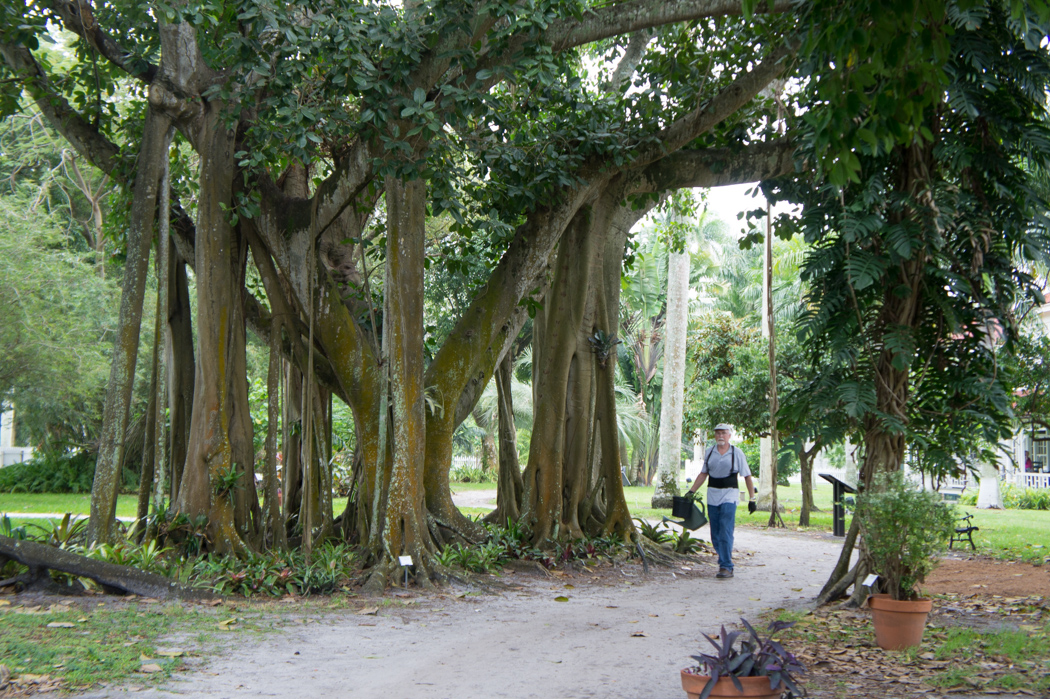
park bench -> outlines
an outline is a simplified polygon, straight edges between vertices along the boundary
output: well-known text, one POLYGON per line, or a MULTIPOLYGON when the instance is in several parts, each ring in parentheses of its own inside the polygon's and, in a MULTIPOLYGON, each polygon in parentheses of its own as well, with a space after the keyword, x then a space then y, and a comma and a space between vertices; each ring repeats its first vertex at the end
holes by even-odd
POLYGON ((956 541, 968 541, 972 549, 977 550, 971 535, 974 531, 978 531, 979 527, 973 525, 972 520, 973 514, 969 514, 959 519, 953 533, 951 535, 948 549, 952 549, 953 545, 956 541))

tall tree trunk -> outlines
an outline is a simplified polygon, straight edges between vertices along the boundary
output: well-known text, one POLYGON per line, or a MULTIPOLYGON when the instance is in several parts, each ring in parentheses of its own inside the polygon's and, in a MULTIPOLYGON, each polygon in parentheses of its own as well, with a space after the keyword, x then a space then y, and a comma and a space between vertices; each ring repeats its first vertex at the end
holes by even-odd
MULTIPOLYGON (((908 402, 910 390, 910 366, 900 369, 894 366, 894 351, 881 343, 872 350, 876 352, 874 368, 875 407, 862 420, 864 456, 858 479, 858 489, 868 486, 877 473, 901 470, 906 449, 905 435, 899 427, 908 424, 908 402)), ((876 333, 884 333, 891 329, 915 329, 922 319, 926 255, 924 247, 913 251, 911 257, 892 269, 884 281, 882 306, 875 322, 876 333)), ((922 199, 932 159, 932 149, 928 146, 911 146, 899 149, 901 163, 898 182, 893 185, 901 192, 907 192, 922 199)), ((825 588, 835 587, 835 575, 845 569, 852 554, 854 539, 847 537, 837 565, 825 588)), ((902 219, 909 215, 917 224, 922 222, 925 212, 909 211, 898 215, 902 219)), ((850 605, 863 603, 863 594, 853 594, 850 605)), ((866 568, 862 559, 858 571, 866 568)))
POLYGON ((87 538, 90 543, 109 541, 112 536, 130 406, 138 351, 143 302, 157 202, 163 167, 168 155, 170 119, 148 106, 137 167, 128 233, 127 251, 117 333, 103 417, 102 431, 92 490, 91 507, 87 538))
POLYGON ((187 459, 176 509, 191 516, 208 516, 210 540, 214 550, 221 553, 245 550, 256 538, 258 506, 254 480, 254 454, 245 365, 245 327, 242 290, 246 256, 246 243, 230 224, 227 210, 233 203, 235 131, 225 128, 221 102, 206 105, 201 127, 201 184, 195 252, 198 307, 198 361, 187 459))
POLYGON ((169 258, 168 274, 169 278, 167 306, 168 310, 166 329, 167 369, 166 373, 169 384, 169 444, 170 484, 169 500, 173 503, 177 500, 187 453, 196 368, 195 366, 191 311, 185 262, 172 254, 169 258))
POLYGON ((513 353, 507 351, 496 372, 497 389, 499 450, 498 455, 499 461, 497 485, 497 507, 485 520, 500 525, 520 518, 523 484, 517 451, 517 437, 511 388, 511 381, 513 373, 513 353))
POLYGON ((678 475, 680 468, 685 365, 686 355, 686 332, 688 320, 688 287, 690 262, 687 251, 669 253, 668 265, 667 312, 665 326, 664 368, 659 434, 660 444, 659 462, 655 479, 656 485, 651 504, 653 508, 671 508, 672 497, 678 495, 678 475))
POLYGON ((302 425, 301 418, 303 383, 302 375, 293 362, 284 362, 284 395, 282 425, 282 446, 283 462, 282 466, 283 512, 286 523, 294 530, 301 526, 300 514, 302 498, 302 482, 303 476, 302 455, 302 425))
POLYGON ((804 444, 798 453, 800 469, 802 501, 799 520, 799 527, 810 527, 810 513, 815 510, 813 498, 813 462, 822 445, 819 438, 808 451, 804 444))
POLYGON ((565 461, 568 384, 578 346, 578 339, 587 301, 593 242, 590 206, 579 211, 560 243, 554 279, 543 316, 542 359, 533 376, 534 394, 534 423, 528 462, 524 476, 523 519, 531 527, 534 544, 544 545, 562 538, 577 538, 581 533, 561 531, 564 509, 565 461))
POLYGON ((423 480, 426 434, 424 398, 423 317, 423 290, 426 188, 422 180, 401 181, 390 179, 386 183, 388 221, 383 341, 386 346, 390 374, 391 440, 393 449, 386 502, 383 511, 382 543, 384 555, 369 580, 369 587, 384 587, 396 573, 399 556, 410 555, 413 560, 413 577, 419 584, 429 585, 433 570, 431 556, 432 542, 427 524, 423 480))

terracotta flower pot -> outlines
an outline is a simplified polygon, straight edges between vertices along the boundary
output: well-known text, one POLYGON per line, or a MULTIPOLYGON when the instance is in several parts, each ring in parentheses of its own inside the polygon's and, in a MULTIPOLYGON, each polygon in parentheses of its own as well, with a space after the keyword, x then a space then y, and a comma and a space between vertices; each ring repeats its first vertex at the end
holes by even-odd
MULTIPOLYGON (((738 691, 729 677, 720 677, 709 697, 745 697, 749 699, 779 699, 783 693, 785 688, 782 682, 775 690, 771 690, 768 677, 761 676, 757 677, 738 677, 742 685, 744 692, 738 691)), ((689 699, 698 699, 710 676, 695 674, 684 669, 681 672, 682 685, 687 694, 689 699)))
POLYGON ((920 645, 928 616, 932 608, 932 602, 929 598, 910 601, 892 600, 888 594, 877 594, 869 596, 868 603, 872 610, 873 622, 877 644, 882 648, 888 650, 900 650, 920 645))

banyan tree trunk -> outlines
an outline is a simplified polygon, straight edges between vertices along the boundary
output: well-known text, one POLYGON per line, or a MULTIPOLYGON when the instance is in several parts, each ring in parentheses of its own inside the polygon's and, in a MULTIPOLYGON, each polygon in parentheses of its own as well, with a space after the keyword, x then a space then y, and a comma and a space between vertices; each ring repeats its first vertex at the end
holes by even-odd
POLYGON ((212 549, 219 553, 240 551, 255 544, 260 517, 254 479, 254 454, 245 361, 245 323, 242 292, 247 249, 241 234, 230 225, 226 208, 233 199, 234 151, 235 132, 225 128, 219 102, 206 105, 202 129, 201 187, 195 252, 198 307, 198 343, 199 351, 188 453, 176 509, 192 516, 206 515, 212 549))
POLYGON ((119 316, 119 329, 114 344, 114 352, 106 397, 101 438, 92 490, 88 537, 89 542, 107 542, 111 537, 115 518, 117 493, 120 485, 123 454, 139 346, 139 335, 153 229, 160 184, 170 141, 170 120, 147 107, 144 131, 138 159, 128 233, 127 252, 119 316))
POLYGON ((625 223, 615 191, 606 190, 594 204, 581 209, 565 233, 559 247, 553 281, 543 313, 534 318, 534 424, 528 464, 525 470, 522 520, 531 528, 534 543, 540 544, 617 531, 629 539, 633 531, 620 479, 620 452, 614 395, 615 344, 608 347, 587 341, 596 336, 614 337, 617 329, 620 274, 625 232, 633 222, 625 223))
POLYGON ((175 259, 176 255, 170 255, 169 260, 168 307, 167 340, 165 344, 167 352, 167 375, 169 386, 170 443, 169 447, 170 481, 170 502, 176 502, 179 493, 187 451, 196 370, 195 366, 191 312, 185 261, 175 259))
POLYGON ((425 228, 425 183, 419 179, 406 182, 391 179, 386 182, 388 221, 384 324, 383 341, 390 373, 390 439, 392 454, 382 514, 382 557, 374 568, 368 584, 372 589, 385 587, 398 569, 398 556, 410 555, 413 560, 412 574, 419 584, 429 585, 435 572, 431 554, 435 548, 427 524, 423 481, 426 435, 424 392, 423 323, 423 283, 425 228))
POLYGON ((518 520, 520 516, 522 489, 523 484, 517 451, 517 434, 514 419, 513 397, 511 391, 511 381, 513 370, 513 358, 511 352, 507 352, 496 371, 498 411, 498 458, 497 507, 485 520, 490 522, 501 524, 518 520))

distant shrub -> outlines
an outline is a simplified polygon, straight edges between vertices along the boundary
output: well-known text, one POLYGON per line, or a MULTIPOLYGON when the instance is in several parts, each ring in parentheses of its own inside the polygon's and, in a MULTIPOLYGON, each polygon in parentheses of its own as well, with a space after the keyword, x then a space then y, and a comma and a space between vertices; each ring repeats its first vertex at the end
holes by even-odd
POLYGON ((1050 510, 1050 490, 1046 489, 1022 488, 1012 485, 1008 485, 1002 488, 1003 505, 1008 509, 1050 510))
POLYGON ((464 483, 484 483, 493 482, 494 473, 485 470, 479 466, 462 466, 452 470, 450 474, 450 481, 464 483))
MULTIPOLYGON (((1023 488, 1012 485, 1003 485, 1000 490, 1003 501, 1003 506, 1007 509, 1050 510, 1050 489, 1043 489, 1023 488)), ((959 505, 976 506, 978 497, 978 490, 972 490, 960 496, 959 505)))
MULTIPOLYGON (((13 493, 87 493, 91 492, 96 459, 95 454, 82 451, 58 455, 45 453, 33 459, 0 469, 0 492, 13 493)), ((122 486, 123 490, 134 490, 137 486, 137 475, 125 468, 122 486)))

